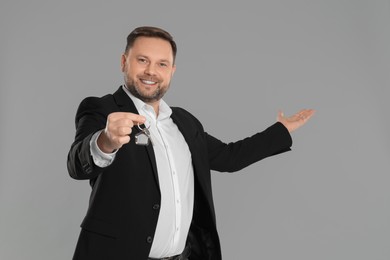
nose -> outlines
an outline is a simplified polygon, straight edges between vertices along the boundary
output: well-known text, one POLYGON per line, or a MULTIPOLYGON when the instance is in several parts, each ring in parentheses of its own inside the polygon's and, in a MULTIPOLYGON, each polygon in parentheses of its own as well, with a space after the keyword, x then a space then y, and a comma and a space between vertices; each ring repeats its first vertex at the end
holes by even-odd
POLYGON ((152 76, 156 75, 156 71, 153 64, 148 64, 145 69, 145 74, 152 76))

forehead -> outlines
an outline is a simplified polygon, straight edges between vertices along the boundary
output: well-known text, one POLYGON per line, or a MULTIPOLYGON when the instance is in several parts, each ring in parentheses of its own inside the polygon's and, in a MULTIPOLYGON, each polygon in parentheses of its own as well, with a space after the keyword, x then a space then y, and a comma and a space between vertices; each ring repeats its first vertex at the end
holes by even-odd
POLYGON ((150 37, 145 37, 141 36, 143 37, 138 37, 135 41, 132 47, 129 51, 130 56, 131 55, 143 55, 149 57, 147 58, 156 59, 162 59, 172 61, 173 59, 173 53, 172 48, 169 42, 165 40, 160 38, 150 37))

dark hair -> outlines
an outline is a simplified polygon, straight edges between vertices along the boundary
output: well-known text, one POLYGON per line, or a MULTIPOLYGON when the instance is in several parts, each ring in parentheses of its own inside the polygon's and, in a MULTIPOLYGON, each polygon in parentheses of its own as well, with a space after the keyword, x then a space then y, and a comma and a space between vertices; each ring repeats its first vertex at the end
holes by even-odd
POLYGON ((127 40, 127 44, 125 50, 126 54, 133 45, 135 41, 138 37, 150 37, 159 38, 165 40, 169 42, 172 48, 173 54, 173 60, 175 60, 177 51, 177 47, 175 41, 174 41, 172 36, 166 31, 160 28, 148 26, 142 26, 144 27, 139 27, 135 29, 128 35, 127 40))

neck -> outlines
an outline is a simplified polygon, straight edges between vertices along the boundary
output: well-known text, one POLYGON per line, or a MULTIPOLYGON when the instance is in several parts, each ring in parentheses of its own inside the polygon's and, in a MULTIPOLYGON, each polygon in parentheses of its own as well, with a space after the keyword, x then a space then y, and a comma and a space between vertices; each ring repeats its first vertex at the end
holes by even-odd
POLYGON ((151 102, 144 101, 144 100, 137 92, 133 92, 136 90, 132 90, 134 89, 128 87, 126 83, 125 86, 124 84, 125 88, 129 91, 131 95, 141 100, 147 104, 153 107, 154 111, 155 111, 156 117, 158 117, 159 111, 160 99, 155 101, 149 101, 151 102))
POLYGON ((154 111, 155 111, 156 117, 157 118, 159 114, 159 108, 160 102, 159 100, 157 101, 151 102, 147 102, 145 103, 153 107, 154 111))

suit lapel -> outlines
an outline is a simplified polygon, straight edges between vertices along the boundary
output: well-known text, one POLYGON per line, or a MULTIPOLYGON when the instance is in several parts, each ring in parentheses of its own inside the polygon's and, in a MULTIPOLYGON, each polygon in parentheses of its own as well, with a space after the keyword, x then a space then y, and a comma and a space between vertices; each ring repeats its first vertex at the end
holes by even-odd
POLYGON ((178 127, 180 131, 183 135, 189 147, 191 154, 192 158, 192 162, 194 169, 194 174, 207 198, 210 205, 212 205, 212 201, 211 197, 211 186, 209 185, 210 181, 208 175, 204 173, 210 169, 206 168, 207 162, 204 161, 208 159, 202 152, 204 148, 199 148, 204 146, 200 145, 201 139, 200 137, 201 131, 199 128, 189 116, 187 113, 183 113, 182 109, 177 109, 173 107, 172 119, 178 127))
POLYGON ((195 171, 198 165, 196 162, 198 162, 199 154, 199 149, 196 148, 196 138, 199 133, 198 129, 188 117, 188 115, 184 114, 180 110, 173 107, 172 108, 173 113, 172 113, 171 117, 174 122, 178 127, 184 138, 188 146, 191 153, 193 164, 195 171))
MULTIPOLYGON (((133 102, 132 101, 122 88, 122 86, 113 94, 115 101, 122 112, 128 112, 136 114, 139 114, 133 102)), ((152 166, 155 179, 159 187, 159 181, 156 162, 155 156, 152 144, 150 144, 144 148, 146 149, 152 166)), ((135 134, 141 131, 137 127, 133 127, 133 133, 135 134)), ((145 127, 143 124, 141 127, 145 127)))
POLYGON ((187 121, 185 117, 181 116, 175 108, 172 108, 173 112, 171 116, 172 119, 177 126, 184 137, 190 149, 191 153, 193 153, 193 141, 196 136, 198 133, 196 128, 192 128, 190 123, 185 121, 187 121))

